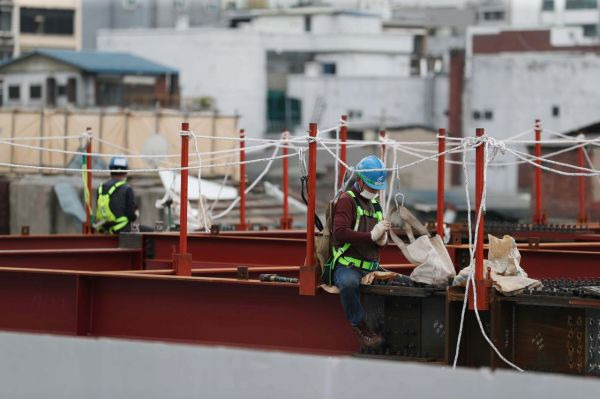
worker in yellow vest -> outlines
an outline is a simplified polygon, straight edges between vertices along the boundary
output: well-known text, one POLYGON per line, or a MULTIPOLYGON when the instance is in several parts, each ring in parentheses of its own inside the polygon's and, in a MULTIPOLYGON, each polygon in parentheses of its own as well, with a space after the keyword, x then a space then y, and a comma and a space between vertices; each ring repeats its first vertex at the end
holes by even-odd
POLYGON ((98 187, 97 207, 95 219, 96 219, 95 227, 100 232, 115 234, 131 230, 131 223, 137 219, 137 211, 133 189, 126 183, 128 166, 127 158, 123 157, 113 157, 110 161, 109 166, 110 172, 110 179, 98 187))
POLYGON ((383 162, 377 156, 369 156, 362 159, 357 165, 355 169, 357 180, 347 192, 341 194, 333 209, 332 247, 333 283, 339 288, 342 306, 347 319, 351 324, 359 339, 361 346, 367 349, 372 349, 382 345, 383 337, 370 329, 365 320, 365 312, 360 301, 360 282, 362 277, 370 272, 375 271, 379 266, 379 255, 381 247, 387 244, 387 233, 390 228, 390 223, 384 219, 382 209, 377 199, 379 191, 386 188, 387 171, 383 162))

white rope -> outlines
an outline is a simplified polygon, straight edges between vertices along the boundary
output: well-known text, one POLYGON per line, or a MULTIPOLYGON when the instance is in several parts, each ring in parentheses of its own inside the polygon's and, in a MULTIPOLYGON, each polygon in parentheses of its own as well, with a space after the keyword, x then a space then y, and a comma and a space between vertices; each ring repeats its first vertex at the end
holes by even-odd
MULTIPOLYGON (((587 162, 588 162, 588 165, 592 168, 594 167, 593 162, 585 148, 583 148, 583 152, 587 162)), ((598 183, 600 184, 600 177, 599 175, 595 175, 595 177, 598 183)))
MULTIPOLYGON (((207 218, 207 214, 205 208, 205 202, 204 197, 202 194, 202 176, 201 172, 203 168, 199 167, 197 171, 199 191, 198 205, 201 211, 203 220, 204 228, 206 232, 210 232, 210 224, 207 218)), ((194 145, 198 160, 198 165, 201 166, 202 165, 202 161, 198 145, 198 140, 194 133, 190 133, 194 141, 194 145)), ((184 216, 187 218, 187 215, 184 216)))
MULTIPOLYGON (((246 194, 250 192, 261 180, 267 173, 270 169, 274 160, 278 158, 274 155, 279 151, 279 144, 275 146, 275 147, 271 157, 270 156, 269 161, 261 173, 254 181, 250 186, 248 186, 244 192, 246 194)), ((213 216, 213 219, 218 219, 224 216, 230 212, 239 202, 241 198, 240 198, 239 194, 225 210, 218 214, 213 216)), ((289 154, 286 156, 294 156, 297 154, 289 154)), ((240 176, 240 179, 245 178, 242 176, 240 176)), ((280 157, 285 157, 284 155, 280 157)))
POLYGON ((475 138, 466 138, 464 141, 463 161, 466 161, 467 146, 474 148, 480 145, 484 145, 485 152, 483 170, 483 191, 480 206, 477 212, 477 216, 474 237, 472 233, 470 196, 468 190, 468 175, 466 162, 463 163, 463 171, 465 178, 465 192, 467 205, 469 244, 470 259, 469 264, 471 268, 467 281, 461 314, 453 367, 455 370, 457 363, 459 354, 465 315, 470 283, 473 285, 473 298, 475 315, 483 337, 498 356, 502 360, 508 365, 519 371, 524 371, 504 357, 489 338, 486 333, 477 308, 477 294, 476 283, 474 277, 475 268, 474 263, 475 254, 477 246, 477 238, 481 223, 482 214, 485 210, 487 186, 487 170, 488 162, 494 158, 498 151, 503 152, 506 150, 505 144, 495 140, 487 135, 475 138), (489 156, 489 147, 492 147, 492 151, 491 156, 489 156))
POLYGON ((2 140, 11 142, 18 141, 42 141, 65 140, 73 140, 80 139, 82 135, 68 135, 66 136, 40 136, 18 137, 11 137, 3 138, 2 140))

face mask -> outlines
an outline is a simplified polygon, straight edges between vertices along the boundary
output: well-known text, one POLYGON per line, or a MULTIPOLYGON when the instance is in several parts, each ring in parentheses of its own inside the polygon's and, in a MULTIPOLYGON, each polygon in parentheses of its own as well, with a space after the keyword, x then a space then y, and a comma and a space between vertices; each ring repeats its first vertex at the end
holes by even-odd
POLYGON ((379 193, 374 193, 370 192, 365 189, 361 191, 360 194, 363 198, 370 200, 374 199, 378 194, 379 193))

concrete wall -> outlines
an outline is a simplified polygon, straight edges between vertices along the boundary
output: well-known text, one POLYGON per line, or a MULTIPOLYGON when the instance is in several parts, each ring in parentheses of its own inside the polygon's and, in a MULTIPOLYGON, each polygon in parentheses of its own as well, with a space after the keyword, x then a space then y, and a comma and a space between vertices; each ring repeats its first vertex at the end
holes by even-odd
POLYGON ((330 54, 321 54, 316 56, 315 60, 322 63, 334 63, 336 66, 336 76, 345 77, 355 76, 368 77, 393 76, 410 76, 410 55, 383 54, 345 53, 332 53, 330 54))
MULTIPOLYGON (((434 123, 431 99, 432 91, 431 78, 391 77, 347 77, 325 76, 312 78, 301 75, 291 75, 288 80, 288 92, 290 97, 299 98, 302 102, 302 126, 306 126, 312 117, 316 99, 320 97, 325 101, 320 122, 323 127, 331 127, 338 123, 341 115, 357 110, 362 111, 362 116, 351 119, 350 123, 361 124, 391 126, 423 125, 430 126, 434 123)), ((447 101, 447 96, 442 96, 445 92, 444 85, 440 83, 439 87, 442 94, 434 96, 439 100, 437 110, 446 109, 444 105, 447 101)), ((438 123, 443 122, 443 118, 438 118, 438 123)))
POLYGON ((595 397, 600 389, 599 379, 539 373, 520 373, 500 369, 496 371, 469 369, 452 370, 447 367, 415 363, 329 356, 317 356, 215 347, 129 341, 110 339, 98 339, 3 333, 0 336, 0 350, 2 354, 0 396, 10 398, 86 398, 90 399, 159 398, 275 398, 298 399, 303 398, 326 399, 370 398, 384 399, 401 397, 430 399, 448 398, 500 398, 563 399, 567 397, 595 397))
MULTIPOLYGON (((533 127, 535 118, 540 118, 544 127, 553 131, 561 132, 570 131, 599 121, 600 95, 597 89, 600 84, 600 56, 593 54, 560 53, 531 53, 484 55, 476 55, 470 59, 470 75, 466 83, 464 102, 464 135, 473 135, 477 127, 485 128, 487 133, 499 139, 504 139, 533 127), (473 113, 478 110, 481 116, 487 110, 493 112, 493 117, 489 120, 482 118, 475 121, 473 113), (559 107, 559 116, 553 116, 552 111, 554 106, 559 107)), ((493 169, 489 177, 495 183, 488 188, 493 191, 517 192, 517 169, 515 165, 502 168, 493 169)), ((502 157, 503 161, 511 161, 512 157, 502 157)))
POLYGON ((257 33, 223 29, 193 29, 182 31, 164 29, 151 31, 145 30, 118 31, 113 33, 105 32, 101 33, 98 39, 98 50, 126 51, 180 70, 181 95, 188 100, 205 96, 216 98, 217 107, 222 114, 241 114, 240 127, 245 128, 248 136, 262 136, 266 126, 266 54, 257 33))

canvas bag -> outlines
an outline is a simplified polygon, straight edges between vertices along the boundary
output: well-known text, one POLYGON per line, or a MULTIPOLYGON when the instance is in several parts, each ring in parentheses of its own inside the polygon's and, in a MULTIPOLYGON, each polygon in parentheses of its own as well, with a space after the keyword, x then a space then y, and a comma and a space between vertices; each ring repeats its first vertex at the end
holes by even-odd
POLYGON ((404 223, 404 229, 410 242, 407 246, 391 229, 390 234, 392 241, 396 244, 408 261, 417 266, 413 271, 410 276, 413 281, 430 285, 445 286, 448 284, 448 280, 456 275, 454 266, 446 248, 442 240, 438 235, 431 237, 426 229, 411 212, 403 206, 398 207, 398 214, 404 223), (420 235, 416 240, 412 231, 413 227, 420 235))

